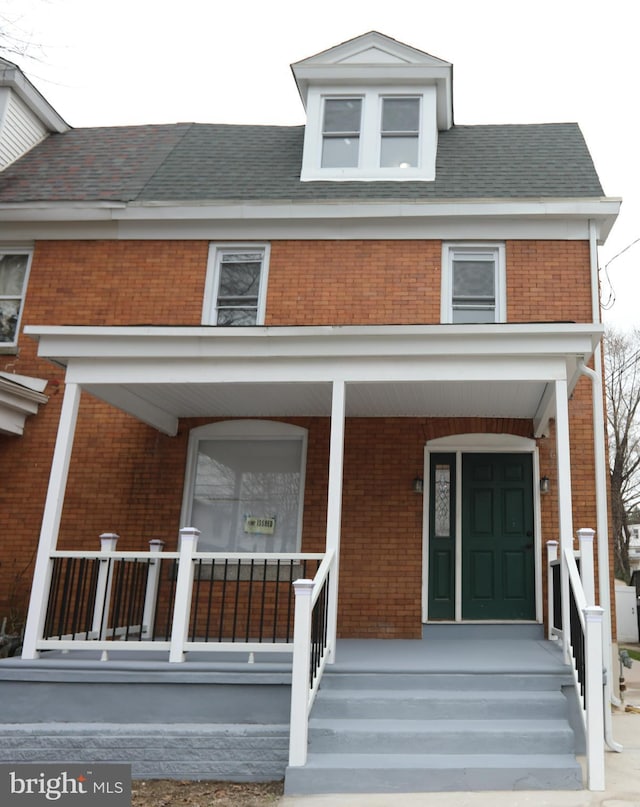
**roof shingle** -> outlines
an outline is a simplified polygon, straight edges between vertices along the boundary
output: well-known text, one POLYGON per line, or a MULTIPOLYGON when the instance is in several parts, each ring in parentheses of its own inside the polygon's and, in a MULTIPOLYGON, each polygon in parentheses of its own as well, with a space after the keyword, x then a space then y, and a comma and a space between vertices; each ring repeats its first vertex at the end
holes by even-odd
POLYGON ((65 202, 173 202, 290 201, 294 202, 416 200, 502 198, 560 198, 599 197, 604 194, 580 129, 573 123, 511 125, 458 126, 439 134, 436 177, 434 182, 300 182, 304 127, 184 124, 76 129, 52 135, 0 174, 0 203, 65 202))

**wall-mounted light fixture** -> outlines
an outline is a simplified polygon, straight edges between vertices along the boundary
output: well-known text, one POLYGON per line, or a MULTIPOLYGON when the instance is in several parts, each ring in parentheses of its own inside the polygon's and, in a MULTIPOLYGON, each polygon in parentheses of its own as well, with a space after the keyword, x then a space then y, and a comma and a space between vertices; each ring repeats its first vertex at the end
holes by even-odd
POLYGON ((413 492, 420 494, 423 493, 424 485, 422 476, 416 476, 413 480, 412 486, 413 492))
POLYGON ((549 493, 550 489, 550 480, 548 476, 542 476, 540 479, 540 490, 541 494, 545 494, 549 493))

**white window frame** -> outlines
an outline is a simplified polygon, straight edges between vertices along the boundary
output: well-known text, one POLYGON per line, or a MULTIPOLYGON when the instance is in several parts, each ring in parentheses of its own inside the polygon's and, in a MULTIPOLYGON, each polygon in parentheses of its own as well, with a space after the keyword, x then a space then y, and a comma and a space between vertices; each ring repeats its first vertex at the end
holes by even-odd
POLYGON ((358 86, 310 87, 307 100, 307 115, 301 181, 327 180, 340 181, 430 181, 435 180, 435 166, 437 143, 436 104, 436 86, 418 86, 402 85, 367 87, 358 86), (404 168, 396 167, 381 167, 381 138, 383 100, 392 98, 418 98, 420 103, 418 143, 418 165, 404 168), (359 151, 359 163, 357 167, 322 167, 322 153, 324 138, 324 108, 325 100, 361 99, 362 105, 359 151))
POLYGON ((199 441, 224 440, 250 441, 265 440, 293 440, 301 442, 301 451, 299 497, 295 546, 291 551, 295 553, 300 552, 302 537, 302 529, 304 505, 307 457, 308 430, 302 427, 278 421, 269 421, 245 419, 211 423, 192 429, 189 436, 180 524, 191 525, 194 487, 196 482, 199 441))
MULTIPOLYGON (((441 323, 453 323, 453 262, 456 256, 460 255, 481 254, 493 256, 495 268, 495 309, 493 323, 499 323, 506 322, 506 270, 505 247, 504 243, 492 242, 462 242, 450 243, 444 242, 442 248, 441 287, 441 323)), ((491 324, 478 322, 478 324, 491 324)))
POLYGON ((266 243, 246 242, 229 242, 227 243, 211 243, 209 249, 203 305, 202 320, 203 325, 215 325, 219 327, 244 327, 235 325, 224 326, 217 323, 218 315, 218 295, 220 280, 220 272, 221 260, 224 254, 234 252, 240 253, 247 252, 262 253, 262 265, 256 313, 256 325, 263 325, 265 320, 270 251, 270 244, 266 243))
POLYGON ((15 331, 15 337, 13 341, 0 341, 0 354, 5 353, 15 353, 17 348, 22 320, 32 261, 33 253, 33 249, 29 247, 21 247, 8 245, 0 247, 0 257, 11 255, 27 255, 27 262, 21 292, 19 298, 15 295, 2 295, 0 292, 0 300, 10 300, 19 299, 19 308, 15 331))

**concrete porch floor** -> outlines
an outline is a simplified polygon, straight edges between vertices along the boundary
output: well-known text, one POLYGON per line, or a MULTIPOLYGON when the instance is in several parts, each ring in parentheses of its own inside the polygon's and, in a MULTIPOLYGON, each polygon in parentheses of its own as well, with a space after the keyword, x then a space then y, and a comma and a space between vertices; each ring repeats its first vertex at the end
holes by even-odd
MULTIPOLYGON (((560 642, 545 640, 541 625, 525 624, 498 625, 462 624, 458 625, 437 624, 424 626, 423 638, 414 640, 382 639, 338 639, 335 663, 327 667, 327 672, 416 672, 454 674, 459 673, 562 673, 568 670, 563 661, 560 642)), ((70 652, 44 651, 38 660, 10 658, 0 660, 0 679, 34 675, 39 671, 99 670, 104 673, 130 671, 189 674, 221 672, 290 674, 291 656, 286 653, 256 653, 252 659, 240 646, 237 652, 216 652, 212 645, 212 652, 195 651, 187 653, 183 663, 169 663, 167 652, 114 649, 106 660, 101 659, 101 652, 89 647, 70 652)))
MULTIPOLYGON (((338 639, 335 663, 327 667, 328 672, 351 672, 498 673, 566 673, 559 642, 545 640, 541 625, 527 624, 495 625, 468 624, 452 625, 444 623, 424 626, 423 638, 414 640, 382 639, 338 639)), ((167 652, 119 649, 109 650, 108 660, 102 660, 100 651, 88 647, 68 652, 54 650, 42 652, 40 659, 5 658, 0 660, 0 679, 19 677, 21 673, 72 669, 112 671, 136 670, 160 673, 252 672, 288 675, 291 667, 291 655, 287 653, 257 652, 252 659, 240 644, 237 652, 217 652, 212 644, 212 652, 196 651, 187 653, 183 663, 169 663, 167 652)))

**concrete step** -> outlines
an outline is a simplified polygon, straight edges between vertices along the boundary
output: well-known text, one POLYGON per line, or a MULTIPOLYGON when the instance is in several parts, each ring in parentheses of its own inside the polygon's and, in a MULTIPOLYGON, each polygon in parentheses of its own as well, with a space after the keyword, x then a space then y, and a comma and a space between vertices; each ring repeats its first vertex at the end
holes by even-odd
POLYGON ((310 752, 318 755, 331 752, 342 753, 433 754, 473 755, 481 748, 484 754, 566 754, 572 752, 574 745, 573 732, 566 720, 466 720, 354 719, 315 719, 310 720, 310 752))
POLYGON ((459 719, 473 720, 497 718, 518 719, 539 719, 564 717, 567 713, 567 701, 560 690, 530 691, 518 691, 480 690, 462 691, 411 689, 351 689, 342 688, 322 690, 313 713, 315 718, 358 718, 459 719))
POLYGON ((429 673, 419 672, 401 673, 379 672, 336 672, 332 670, 325 673, 322 679, 321 693, 336 689, 359 690, 429 691, 440 690, 453 693, 502 691, 517 692, 537 692, 547 690, 558 691, 562 686, 573 685, 570 669, 560 672, 499 674, 493 673, 429 673))
POLYGON ((304 768, 288 768, 285 780, 285 795, 339 793, 391 793, 511 790, 578 790, 582 788, 582 771, 574 756, 569 754, 561 755, 537 754, 530 755, 480 754, 465 756, 434 754, 410 754, 390 756, 385 754, 318 754, 311 757, 304 768))

